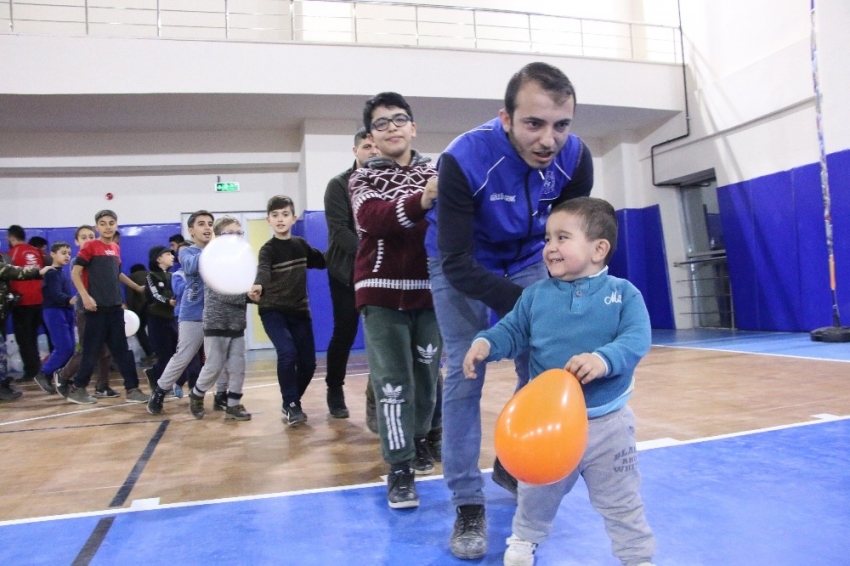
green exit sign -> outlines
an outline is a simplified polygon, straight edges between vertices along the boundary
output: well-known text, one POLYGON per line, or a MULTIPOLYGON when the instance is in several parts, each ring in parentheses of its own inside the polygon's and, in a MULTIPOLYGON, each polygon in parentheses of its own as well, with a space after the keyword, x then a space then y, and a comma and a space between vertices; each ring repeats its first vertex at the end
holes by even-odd
POLYGON ((238 182, 217 182, 216 185, 216 192, 236 192, 240 191, 238 182))

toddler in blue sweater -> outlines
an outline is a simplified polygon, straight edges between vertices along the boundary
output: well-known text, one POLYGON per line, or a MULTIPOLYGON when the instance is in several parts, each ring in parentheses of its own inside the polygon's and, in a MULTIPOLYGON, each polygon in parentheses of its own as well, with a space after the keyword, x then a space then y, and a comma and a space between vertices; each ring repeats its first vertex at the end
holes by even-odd
POLYGON ((649 350, 651 338, 650 319, 641 294, 630 282, 608 275, 607 266, 617 243, 618 226, 614 208, 604 200, 583 196, 555 206, 547 222, 543 257, 551 277, 526 288, 511 312, 492 328, 477 335, 465 357, 464 372, 468 378, 476 378, 475 364, 513 357, 526 350, 530 350, 529 375, 538 375, 548 369, 563 368, 579 378, 585 397, 589 421, 587 449, 576 470, 561 481, 548 485, 518 484, 518 505, 503 562, 507 566, 533 566, 536 546, 546 539, 561 501, 581 475, 587 486, 591 502, 603 517, 614 555, 626 566, 650 566, 655 549, 654 537, 646 520, 639 490, 640 484, 634 430, 634 414, 626 404, 633 390, 635 366, 649 350))

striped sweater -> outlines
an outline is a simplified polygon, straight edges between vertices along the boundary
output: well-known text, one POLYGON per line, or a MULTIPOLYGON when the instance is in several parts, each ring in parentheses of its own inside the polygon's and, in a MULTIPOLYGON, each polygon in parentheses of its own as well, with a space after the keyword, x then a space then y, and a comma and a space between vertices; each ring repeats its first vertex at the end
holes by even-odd
POLYGON ((356 303, 358 309, 370 305, 405 311, 433 307, 424 241, 427 224, 421 202, 422 193, 428 180, 438 174, 429 163, 430 159, 414 152, 409 166, 401 166, 393 160, 382 158, 370 159, 364 167, 354 172, 349 181, 353 211, 360 240, 355 261, 354 276, 356 303))
POLYGON ((299 237, 293 236, 289 239, 272 238, 263 245, 259 252, 258 269, 254 283, 263 287, 262 295, 258 304, 259 312, 277 311, 289 316, 304 318, 311 318, 307 290, 307 268, 325 269, 325 258, 321 251, 311 247, 307 241, 299 237))

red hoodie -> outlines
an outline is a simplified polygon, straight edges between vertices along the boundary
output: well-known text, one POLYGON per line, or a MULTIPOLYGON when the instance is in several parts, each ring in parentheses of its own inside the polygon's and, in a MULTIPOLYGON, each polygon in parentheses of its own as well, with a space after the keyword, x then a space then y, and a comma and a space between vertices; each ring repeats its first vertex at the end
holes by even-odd
MULTIPOLYGON (((41 305, 43 301, 42 288, 42 280, 28 280, 24 281, 11 281, 9 285, 11 291, 21 294, 21 298, 16 306, 26 306, 41 305)), ((40 269, 44 267, 43 257, 38 249, 26 243, 21 243, 12 247, 9 252, 13 265, 21 267, 25 267, 34 266, 40 269)))

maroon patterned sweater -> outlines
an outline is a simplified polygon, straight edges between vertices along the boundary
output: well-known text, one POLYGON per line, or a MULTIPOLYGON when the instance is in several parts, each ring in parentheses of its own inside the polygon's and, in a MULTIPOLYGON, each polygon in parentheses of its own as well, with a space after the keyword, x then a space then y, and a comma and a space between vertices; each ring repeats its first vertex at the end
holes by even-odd
POLYGON ((438 174, 435 168, 429 164, 430 160, 414 151, 409 166, 401 166, 391 159, 379 158, 369 160, 364 167, 355 171, 349 179, 352 207, 360 240, 355 260, 354 277, 356 303, 358 310, 367 304, 405 311, 424 308, 433 308, 424 239, 427 226, 425 215, 427 211, 421 207, 421 196, 427 181, 438 174))

